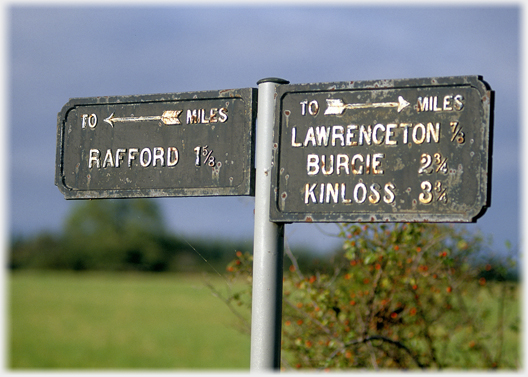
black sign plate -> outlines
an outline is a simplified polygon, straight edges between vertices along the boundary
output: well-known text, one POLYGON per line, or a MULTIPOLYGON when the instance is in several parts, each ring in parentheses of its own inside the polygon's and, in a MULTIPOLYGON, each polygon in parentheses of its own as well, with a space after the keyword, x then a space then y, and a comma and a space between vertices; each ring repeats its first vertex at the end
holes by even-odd
POLYGON ((71 99, 58 115, 58 120, 56 184, 67 199, 146 197, 185 196, 254 195, 254 132, 256 112, 256 88, 150 95, 83 98, 71 99))
POLYGON ((478 76, 331 83, 278 86, 275 126, 270 218, 276 222, 473 222, 482 215, 490 204, 491 160, 491 136, 493 112, 493 93, 485 82, 478 76))

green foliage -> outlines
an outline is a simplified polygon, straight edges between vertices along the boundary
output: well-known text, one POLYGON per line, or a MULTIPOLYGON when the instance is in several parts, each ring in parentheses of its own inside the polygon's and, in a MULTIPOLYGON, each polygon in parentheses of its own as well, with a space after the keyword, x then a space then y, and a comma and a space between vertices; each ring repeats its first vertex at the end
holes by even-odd
POLYGON ((114 200, 106 199, 77 202, 65 222, 62 234, 45 233, 26 238, 14 237, 11 243, 8 263, 11 269, 47 269, 83 271, 90 270, 125 271, 167 271, 190 272, 204 271, 211 272, 222 269, 231 258, 235 250, 243 245, 231 242, 207 240, 186 240, 169 234, 164 225, 164 220, 157 202, 151 199, 118 199, 114 200))
MULTIPOLYGON (((481 274, 504 268, 500 264, 492 265, 488 262, 482 266, 478 264, 483 241, 479 234, 470 234, 452 226, 429 224, 395 224, 391 225, 354 225, 342 226, 340 235, 344 240, 343 250, 333 257, 332 269, 306 274, 299 267, 294 256, 288 253, 292 262, 284 277, 283 333, 283 368, 336 369, 356 368, 381 370, 388 369, 516 369, 520 361, 518 323, 520 318, 516 284, 507 282, 490 282, 481 274), (504 350, 506 336, 513 346, 507 356, 504 350)), ((241 253, 226 267, 233 279, 251 279, 251 255, 241 253)), ((233 305, 247 305, 251 288, 248 284, 247 292, 239 292, 225 300, 233 305)))
POLYGON ((149 270, 156 270, 161 269, 164 251, 159 241, 163 238, 165 232, 160 212, 154 201, 144 200, 96 200, 81 203, 70 215, 66 221, 64 231, 64 243, 68 253, 74 260, 67 261, 68 265, 73 265, 75 269, 103 269, 114 270, 118 269, 149 270))
POLYGON ((29 269, 50 268, 55 263, 51 262, 62 257, 63 251, 61 240, 59 236, 46 232, 28 239, 20 236, 14 236, 11 242, 8 259, 8 265, 10 269, 31 268, 29 269))

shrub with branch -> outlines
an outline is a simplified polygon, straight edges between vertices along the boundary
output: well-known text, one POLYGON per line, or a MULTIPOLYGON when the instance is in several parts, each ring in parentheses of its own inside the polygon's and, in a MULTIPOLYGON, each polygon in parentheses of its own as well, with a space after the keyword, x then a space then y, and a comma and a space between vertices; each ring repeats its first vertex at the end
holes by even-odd
MULTIPOLYGON (((286 253, 291 262, 284 275, 283 329, 282 344, 282 369, 306 368, 316 370, 360 368, 377 370, 398 369, 447 370, 462 369, 519 369, 519 325, 520 318, 517 283, 499 281, 505 270, 502 264, 482 259, 483 238, 478 234, 472 234, 453 226, 430 224, 385 224, 381 225, 342 225, 339 236, 343 238, 343 249, 332 257, 331 268, 307 272, 301 270, 294 255, 287 248, 286 253), (505 356, 504 347, 514 351, 505 356), (486 280, 486 276, 494 276, 494 281, 486 280)), ((245 282, 242 289, 225 295, 215 292, 241 317, 238 307, 251 307, 251 281, 252 257, 250 253, 237 252, 236 258, 226 268, 231 279, 245 282)), ((246 317, 244 327, 249 334, 249 319, 246 317)))

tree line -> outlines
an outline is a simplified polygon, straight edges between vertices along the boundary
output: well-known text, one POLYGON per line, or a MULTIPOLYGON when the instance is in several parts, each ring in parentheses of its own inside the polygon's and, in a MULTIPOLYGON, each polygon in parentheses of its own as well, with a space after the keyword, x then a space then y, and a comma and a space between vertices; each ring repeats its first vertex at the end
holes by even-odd
MULTIPOLYGON (((46 231, 29 236, 11 235, 8 248, 7 267, 12 270, 25 269, 134 271, 155 272, 225 272, 226 267, 237 253, 252 251, 252 240, 238 241, 201 238, 189 239, 172 233, 165 227, 165 220, 158 202, 151 199, 106 199, 83 201, 76 203, 64 221, 61 231, 55 233, 46 231)), ((425 224, 426 229, 432 228, 445 234, 452 234, 448 237, 452 243, 454 238, 468 239, 472 247, 471 263, 479 269, 481 275, 489 280, 518 281, 519 275, 516 264, 511 260, 512 250, 505 254, 493 253, 480 233, 472 235, 465 231, 457 230, 456 237, 452 233, 453 226, 425 224), (483 266, 493 264, 497 268, 487 269, 483 266)), ((341 248, 322 256, 311 250, 297 248, 293 250, 296 259, 294 263, 304 270, 312 272, 335 269, 336 258, 343 253, 341 248)), ((363 243, 372 238, 368 231, 357 235, 363 243)), ((287 258, 284 264, 285 272, 290 268, 293 262, 287 258)), ((343 248, 348 248, 348 240, 343 238, 343 248)), ((377 229, 381 226, 371 225, 368 229, 377 229)))
POLYGON ((248 242, 234 242, 223 240, 206 240, 196 239, 188 240, 170 233, 166 228, 160 207, 156 201, 148 199, 109 199, 84 201, 75 204, 67 217, 60 232, 43 232, 30 236, 13 235, 10 240, 8 266, 11 270, 28 269, 73 270, 77 271, 90 270, 162 272, 189 272, 223 270, 237 249, 249 247, 248 242))
MULTIPOLYGON (((238 250, 252 250, 252 240, 232 241, 227 239, 187 238, 173 234, 165 227, 165 221, 157 201, 150 199, 107 199, 101 200, 80 201, 74 205, 65 220, 60 232, 47 231, 28 236, 11 235, 8 248, 7 267, 12 270, 25 269, 42 269, 83 271, 90 270, 164 272, 223 272, 238 250)), ((314 259, 307 250, 296 250, 300 255, 301 263, 307 264, 312 263, 314 259)))

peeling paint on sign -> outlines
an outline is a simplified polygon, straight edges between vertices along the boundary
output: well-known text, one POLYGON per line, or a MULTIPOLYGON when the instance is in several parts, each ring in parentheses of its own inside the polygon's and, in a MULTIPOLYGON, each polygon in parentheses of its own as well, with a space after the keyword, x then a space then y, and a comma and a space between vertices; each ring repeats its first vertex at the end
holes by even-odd
POLYGON ((279 147, 273 150, 271 221, 280 222, 473 222, 482 215, 490 204, 491 160, 491 135, 493 115, 493 90, 478 76, 459 77, 289 85, 278 86, 274 142, 279 147))
POLYGON ((254 195, 254 147, 257 88, 135 96, 80 98, 71 99, 58 115, 56 184, 67 199, 116 198, 182 196, 254 195))

